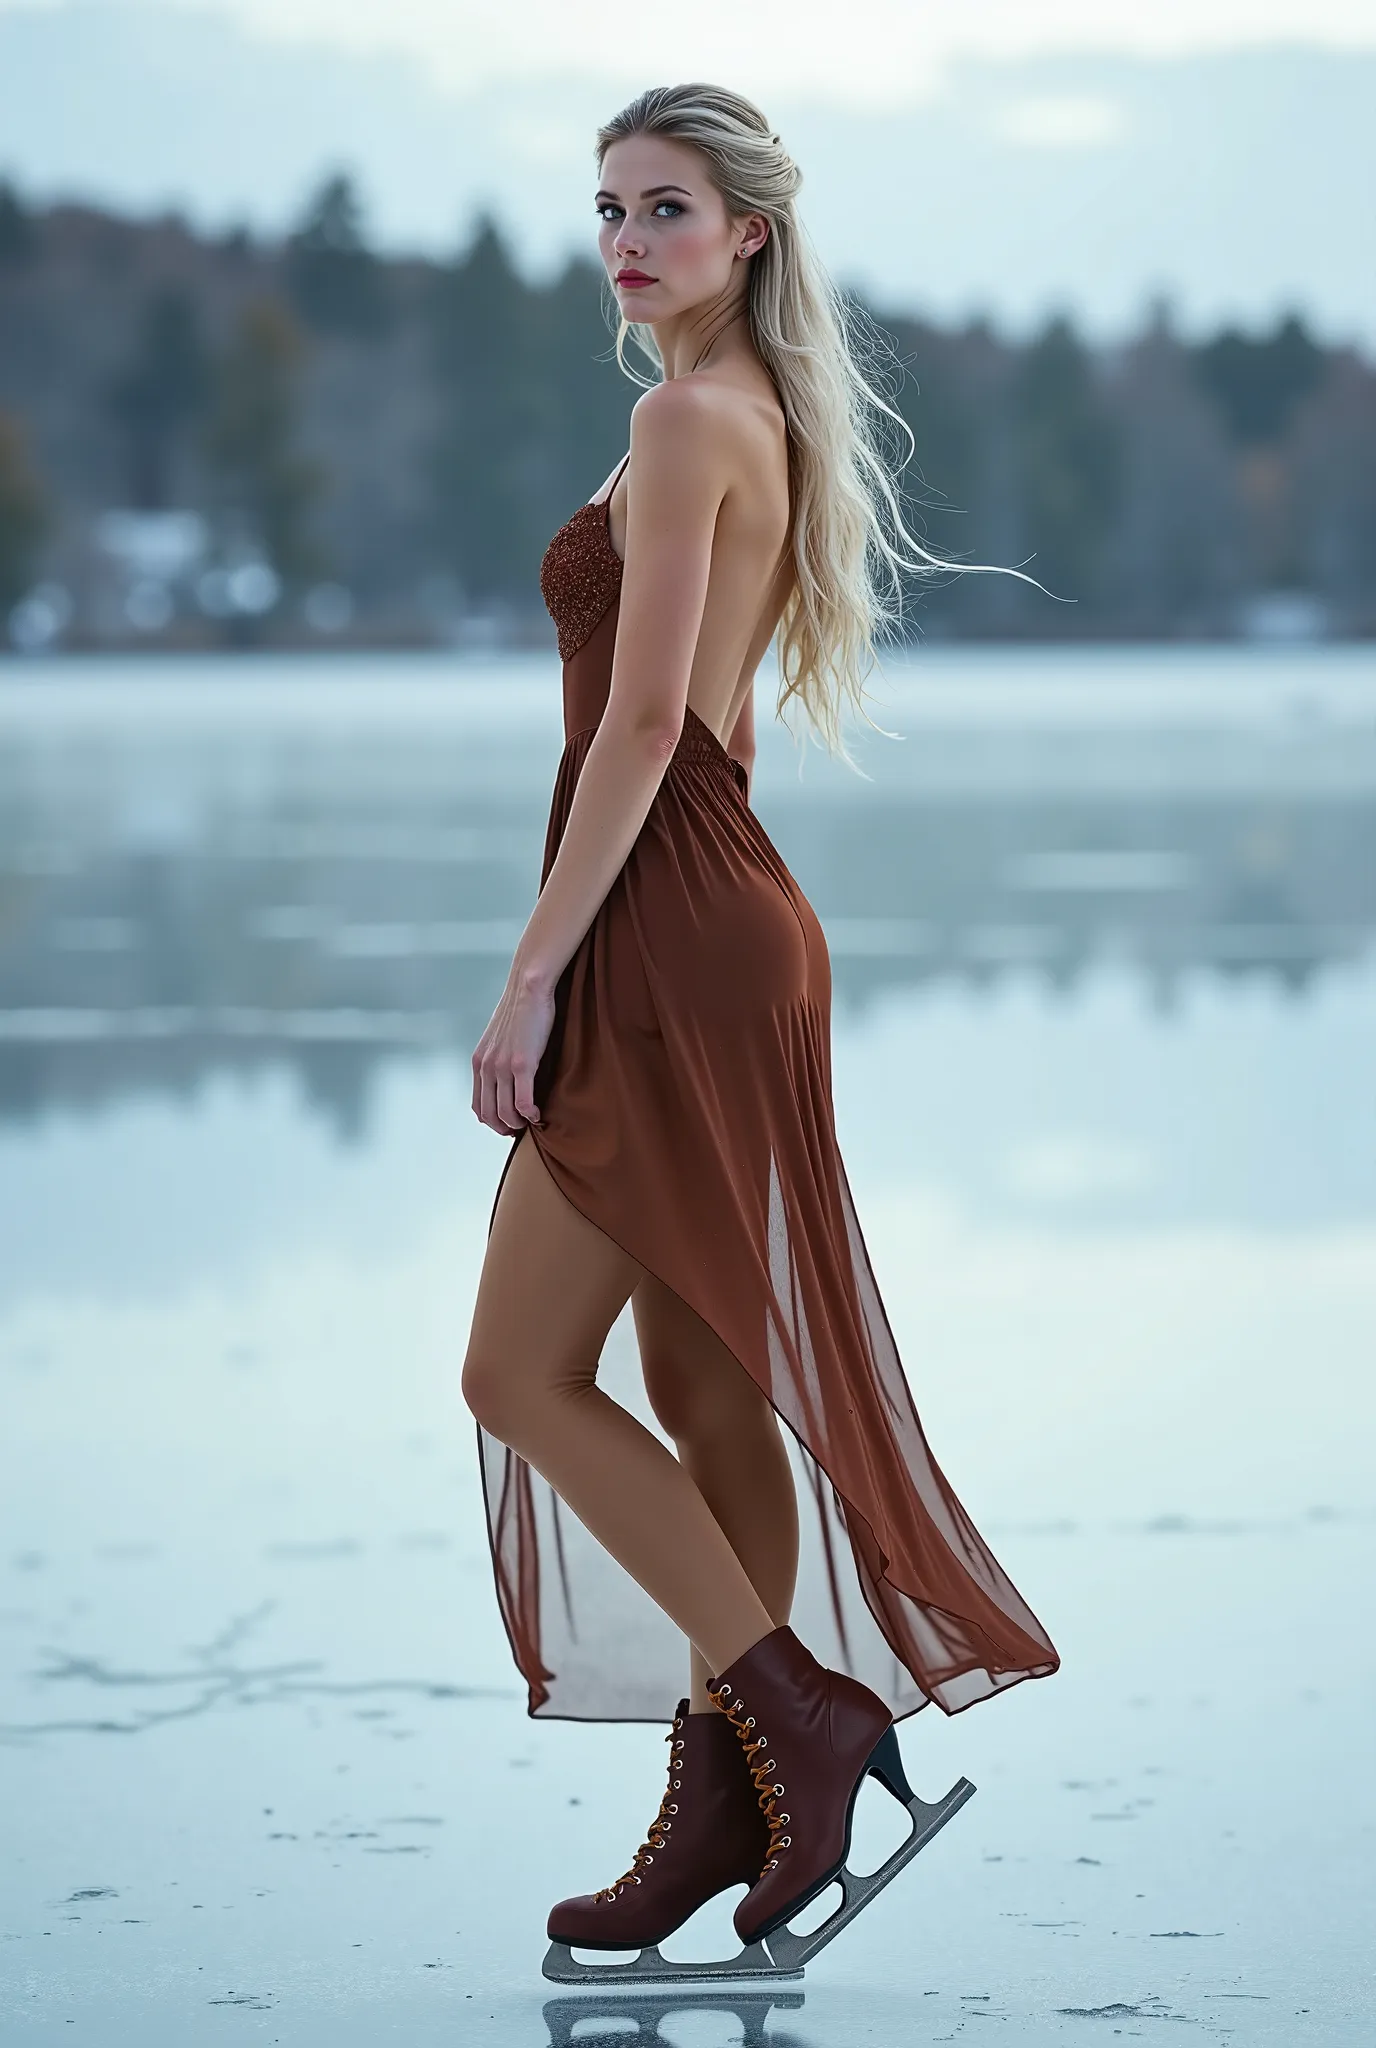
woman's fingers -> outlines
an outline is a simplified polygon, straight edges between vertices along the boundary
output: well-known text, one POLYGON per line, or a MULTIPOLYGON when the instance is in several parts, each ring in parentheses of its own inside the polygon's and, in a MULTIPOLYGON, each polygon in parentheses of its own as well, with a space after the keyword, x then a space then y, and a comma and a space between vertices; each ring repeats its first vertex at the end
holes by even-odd
POLYGON ((512 1077, 509 1068, 504 1068, 497 1074, 496 1089, 496 1111, 503 1128, 513 1133, 521 1127, 515 1108, 512 1077))
POLYGON ((504 1113, 503 1100, 502 1073, 494 1063, 485 1073, 483 1082, 481 1120, 486 1126, 503 1136, 513 1135, 515 1128, 504 1113))
POLYGON ((529 1123, 541 1123, 540 1113, 534 1097, 534 1081, 553 1021, 553 999, 514 995, 508 990, 473 1055, 473 1110, 481 1122, 504 1136, 516 1135, 529 1123))
POLYGON ((497 1115, 496 1075, 490 1054, 481 1043, 473 1058, 474 1071, 473 1112, 486 1127, 500 1131, 497 1115))
POLYGON ((523 1121, 538 1124, 540 1120, 540 1113, 534 1097, 534 1066, 526 1061, 518 1061, 513 1068, 513 1099, 515 1110, 523 1121))

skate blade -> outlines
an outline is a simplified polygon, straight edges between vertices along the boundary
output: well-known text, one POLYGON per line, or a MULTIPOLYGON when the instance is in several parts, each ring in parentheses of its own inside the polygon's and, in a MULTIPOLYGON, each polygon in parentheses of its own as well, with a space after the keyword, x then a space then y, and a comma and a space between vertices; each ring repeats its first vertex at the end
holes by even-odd
POLYGON ((798 1980, 803 1969, 775 1961, 761 1941, 746 1945, 736 1957, 709 1963, 680 1962, 663 1957, 657 1946, 644 1947, 632 1961, 602 1964, 583 1963, 574 1957, 571 1945, 553 1940, 541 1968, 548 1981, 567 1986, 594 1987, 600 1991, 619 1989, 635 1990, 645 1985, 686 1985, 742 1982, 773 1983, 798 1980))
POLYGON ((876 1871, 862 1877, 843 1867, 837 1876, 843 1895, 841 1903, 820 1927, 805 1935, 797 1935, 784 1925, 763 1938, 781 1971, 801 1975, 806 1964, 841 1931, 920 1852, 977 1790, 971 1781, 962 1777, 941 1801, 931 1805, 916 1797, 905 1803, 912 1818, 912 1830, 906 1842, 876 1871))

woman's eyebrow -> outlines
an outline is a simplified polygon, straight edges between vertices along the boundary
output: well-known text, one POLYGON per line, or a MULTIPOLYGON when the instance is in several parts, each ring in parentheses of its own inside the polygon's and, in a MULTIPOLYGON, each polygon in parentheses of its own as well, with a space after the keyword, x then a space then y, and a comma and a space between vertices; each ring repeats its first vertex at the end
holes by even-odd
MULTIPOLYGON (((640 195, 642 199, 649 199, 673 193, 680 193, 686 197, 692 197, 691 193, 685 188, 670 184, 646 189, 640 195)), ((611 202, 618 203, 616 194, 602 188, 596 195, 594 203, 611 202)))

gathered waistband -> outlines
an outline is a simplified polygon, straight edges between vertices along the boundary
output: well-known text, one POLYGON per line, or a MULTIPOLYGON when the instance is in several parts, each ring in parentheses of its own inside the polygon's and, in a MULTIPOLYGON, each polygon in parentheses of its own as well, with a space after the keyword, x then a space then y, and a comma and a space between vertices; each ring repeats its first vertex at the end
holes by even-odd
MULTIPOLYGON (((734 776, 742 772, 738 764, 699 715, 689 706, 685 706, 684 723, 669 766, 685 761, 724 765, 734 776)), ((572 745, 574 741, 591 738, 599 727, 592 725, 578 730, 568 736, 566 745, 572 745)))

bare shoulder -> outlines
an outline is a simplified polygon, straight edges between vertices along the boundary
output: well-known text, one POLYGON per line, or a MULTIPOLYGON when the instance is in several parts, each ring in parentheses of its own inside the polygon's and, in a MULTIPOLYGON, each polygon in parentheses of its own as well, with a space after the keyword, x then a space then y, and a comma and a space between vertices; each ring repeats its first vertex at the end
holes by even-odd
POLYGON ((726 452, 730 446, 722 410, 715 392, 699 377, 677 377, 654 386, 638 400, 631 414, 631 447, 639 462, 663 460, 677 465, 691 452, 698 462, 726 452))
POLYGON ((727 484, 743 460, 749 464, 758 459, 762 440, 771 440, 783 432, 782 408, 747 388, 699 373, 668 379, 645 393, 633 408, 631 424, 632 448, 640 455, 680 462, 690 450, 697 465, 708 462, 727 484))
POLYGON ((685 375, 661 381, 644 392, 632 409, 633 422, 651 430, 683 421, 703 421, 708 415, 713 396, 712 389, 702 377, 685 375))

